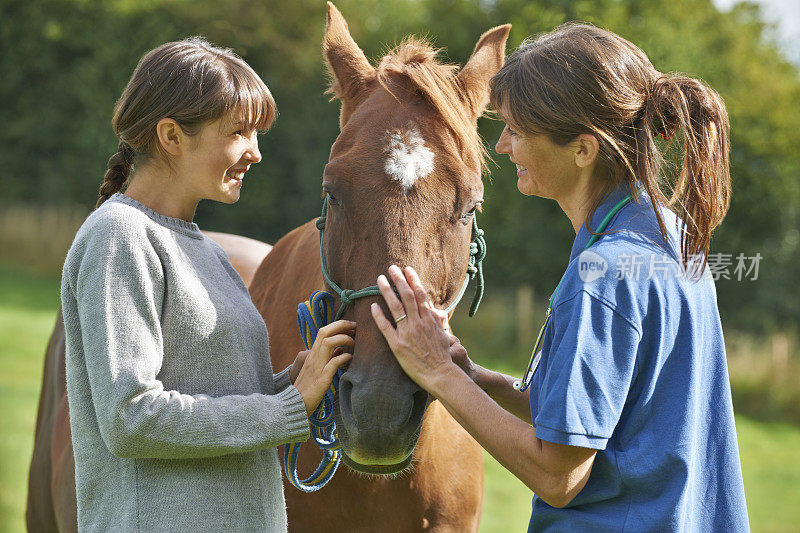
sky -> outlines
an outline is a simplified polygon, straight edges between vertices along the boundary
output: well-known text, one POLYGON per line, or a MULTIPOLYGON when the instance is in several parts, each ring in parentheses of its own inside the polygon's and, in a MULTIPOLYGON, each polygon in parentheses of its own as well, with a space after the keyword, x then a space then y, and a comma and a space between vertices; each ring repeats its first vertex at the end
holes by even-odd
MULTIPOLYGON (((774 34, 771 36, 788 59, 795 65, 800 67, 800 0, 749 0, 761 6, 765 21, 776 25, 774 34)), ((729 10, 738 0, 713 0, 716 6, 722 10, 729 10)))

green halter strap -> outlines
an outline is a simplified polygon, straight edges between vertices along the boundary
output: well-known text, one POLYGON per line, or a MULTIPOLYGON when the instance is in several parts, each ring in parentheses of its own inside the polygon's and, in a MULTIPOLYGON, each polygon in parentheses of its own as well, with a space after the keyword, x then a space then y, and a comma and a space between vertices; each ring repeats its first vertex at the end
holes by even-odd
MULTIPOLYGON (((472 239, 470 245, 470 253, 464 282, 457 297, 444 311, 449 314, 461 300, 471 279, 477 278, 476 292, 469 313, 470 318, 475 314, 482 298, 484 290, 484 282, 482 266, 482 262, 486 254, 486 247, 484 233, 478 226, 475 216, 473 216, 472 239)), ((357 290, 343 289, 330 278, 324 252, 324 231, 326 222, 327 202, 326 196, 323 200, 321 215, 315 223, 319 231, 320 255, 323 278, 325 282, 340 298, 340 305, 333 320, 339 320, 348 307, 357 299, 370 296, 380 296, 380 289, 375 285, 357 290)))

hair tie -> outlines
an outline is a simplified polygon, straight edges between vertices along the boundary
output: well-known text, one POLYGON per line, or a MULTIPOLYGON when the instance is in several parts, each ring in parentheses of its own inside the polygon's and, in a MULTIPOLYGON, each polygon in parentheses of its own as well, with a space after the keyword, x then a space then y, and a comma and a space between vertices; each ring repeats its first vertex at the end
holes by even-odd
POLYGON ((673 137, 679 128, 679 124, 673 108, 674 103, 670 97, 669 91, 674 88, 674 82, 666 75, 661 75, 655 79, 648 95, 648 99, 647 106, 654 106, 653 112, 655 121, 654 127, 656 131, 663 140, 668 141, 673 137))
POLYGON ((118 150, 122 156, 124 162, 128 164, 132 163, 135 157, 136 153, 134 149, 130 145, 124 141, 120 141, 118 146, 118 150))

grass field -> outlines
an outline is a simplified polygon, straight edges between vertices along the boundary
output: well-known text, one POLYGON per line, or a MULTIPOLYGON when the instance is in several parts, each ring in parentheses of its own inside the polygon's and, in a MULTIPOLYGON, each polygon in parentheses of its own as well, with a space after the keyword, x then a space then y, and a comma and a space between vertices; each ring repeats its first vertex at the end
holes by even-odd
MULTIPOLYGON (((41 376, 44 350, 55 319, 59 298, 58 277, 25 274, 21 269, 0 266, 0 533, 24 531, 24 513, 27 479, 41 376)), ((758 421, 739 416, 737 425, 752 531, 761 532, 796 531, 800 522, 800 462, 796 458, 800 445, 800 428, 788 424, 758 421)), ((481 531, 487 533, 502 533, 525 530, 530 511, 530 492, 487 455, 484 516, 481 531)))

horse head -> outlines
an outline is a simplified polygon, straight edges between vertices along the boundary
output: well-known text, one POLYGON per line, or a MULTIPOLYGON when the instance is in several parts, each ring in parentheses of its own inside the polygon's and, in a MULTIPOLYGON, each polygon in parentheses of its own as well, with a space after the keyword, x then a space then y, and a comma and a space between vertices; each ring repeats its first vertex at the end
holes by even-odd
MULTIPOLYGON (((445 308, 457 298, 465 279, 475 213, 483 199, 482 173, 487 155, 477 132, 477 118, 484 113, 489 97, 489 79, 501 68, 510 25, 497 27, 483 34, 467 64, 461 69, 440 63, 431 45, 412 38, 403 42, 373 67, 349 33, 345 19, 330 2, 323 48, 332 77, 331 92, 341 102, 340 133, 333 145, 323 176, 326 210, 323 252, 330 279, 342 288, 357 289, 374 285, 378 275, 386 272, 390 264, 414 266, 438 309, 445 308)), ((401 471, 410 464, 429 396, 404 374, 370 315, 369 306, 376 296, 354 301, 343 316, 358 323, 353 359, 341 378, 335 417, 345 461, 352 469, 367 473, 388 474, 401 471)))

